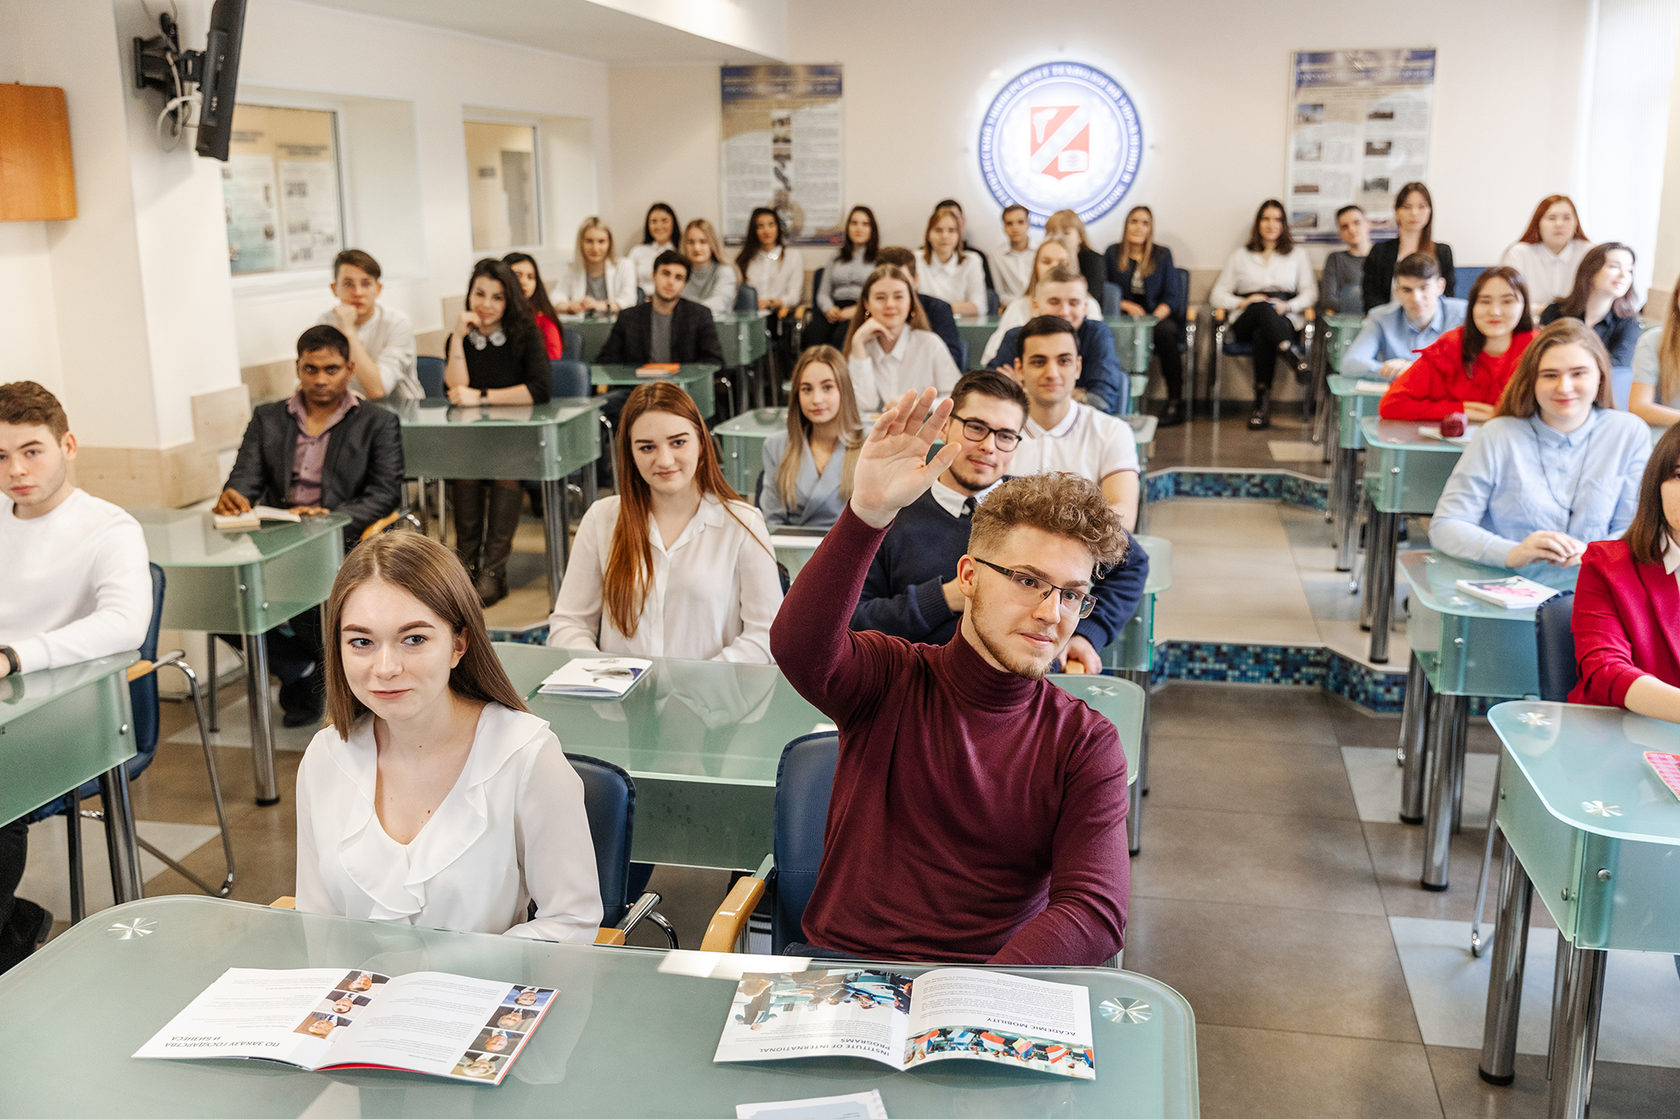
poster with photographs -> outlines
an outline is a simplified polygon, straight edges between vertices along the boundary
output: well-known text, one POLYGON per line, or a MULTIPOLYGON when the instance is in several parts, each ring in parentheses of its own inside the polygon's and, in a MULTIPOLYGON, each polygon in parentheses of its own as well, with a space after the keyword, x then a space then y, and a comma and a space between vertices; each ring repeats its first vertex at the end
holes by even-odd
POLYGON ((1377 240, 1394 231, 1393 202, 1395 191, 1406 182, 1426 179, 1436 61, 1435 49, 1385 49, 1295 53, 1291 74, 1287 199, 1293 236, 1297 241, 1337 242, 1335 212, 1352 202, 1364 208, 1377 240))
POLYGON ((741 244, 752 209, 768 205, 779 214, 791 245, 839 245, 843 220, 842 163, 841 67, 837 64, 797 65, 730 66, 721 68, 722 122, 722 236, 729 245, 741 244))
POLYGON ((234 275, 275 270, 279 263, 279 212, 274 162, 269 156, 233 153, 221 167, 224 207, 231 270, 234 275))

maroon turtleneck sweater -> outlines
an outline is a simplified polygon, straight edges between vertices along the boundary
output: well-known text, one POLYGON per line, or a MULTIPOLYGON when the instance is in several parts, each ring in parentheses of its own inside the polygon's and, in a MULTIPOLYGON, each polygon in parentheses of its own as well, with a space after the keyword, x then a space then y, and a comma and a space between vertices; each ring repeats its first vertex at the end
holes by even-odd
POLYGON ((873 958, 1039 965, 1099 965, 1122 947, 1130 883, 1124 819, 1128 808, 1125 759, 1113 724, 1049 681, 1032 681, 991 667, 959 632, 944 646, 914 644, 876 632, 851 632, 847 623, 884 532, 871 529, 847 509, 800 573, 771 628, 774 659, 797 690, 837 723, 840 748, 818 881, 803 917, 804 936, 814 945, 873 958))

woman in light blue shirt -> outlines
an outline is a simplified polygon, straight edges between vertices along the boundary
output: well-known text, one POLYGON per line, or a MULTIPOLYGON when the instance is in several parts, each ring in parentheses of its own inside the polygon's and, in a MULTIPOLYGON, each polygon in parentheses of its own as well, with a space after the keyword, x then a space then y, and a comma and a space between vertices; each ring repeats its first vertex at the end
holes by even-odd
POLYGON ((1510 568, 1578 565, 1587 543, 1621 536, 1637 509, 1640 480, 1650 452, 1650 432, 1643 420, 1611 408, 1610 359, 1597 335, 1577 319, 1564 319, 1551 324, 1534 339, 1497 405, 1494 416, 1475 435, 1445 486, 1431 522, 1430 543, 1439 551, 1469 561, 1510 568))
POLYGON ((763 473, 758 501, 769 525, 791 525, 824 528, 831 527, 849 500, 853 470, 865 436, 844 357, 834 347, 823 345, 806 349, 793 370, 786 432, 778 432, 767 438, 763 451, 763 473))

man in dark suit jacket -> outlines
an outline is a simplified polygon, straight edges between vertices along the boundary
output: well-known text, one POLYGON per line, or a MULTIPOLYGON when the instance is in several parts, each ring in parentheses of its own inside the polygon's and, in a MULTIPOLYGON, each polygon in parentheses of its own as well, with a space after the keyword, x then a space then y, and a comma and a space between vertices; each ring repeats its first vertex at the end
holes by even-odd
MULTIPOLYGON (((236 460, 214 511, 219 514, 243 514, 255 504, 275 505, 304 516, 338 512, 350 517, 345 543, 352 547, 368 526, 396 510, 401 503, 404 468, 399 419, 392 411, 358 400, 350 391, 354 371, 348 338, 334 326, 315 325, 297 340, 299 390, 289 399, 256 407, 236 460)), ((323 696, 320 688, 321 636, 318 610, 312 608, 265 635, 271 670, 280 680, 285 726, 299 726, 320 718, 323 696)))
POLYGON ((722 351, 711 311, 699 303, 681 298, 689 273, 689 262, 676 251, 667 250, 654 259, 653 292, 646 302, 621 310, 595 362, 601 364, 693 363, 723 365, 722 351))
MULTIPOLYGON (((955 317, 949 302, 917 292, 917 296, 928 319, 929 328, 945 343, 959 371, 967 372, 960 335, 956 331, 955 317)), ((919 282, 915 252, 902 247, 890 246, 878 250, 877 265, 890 264, 905 269, 914 284, 919 282)))

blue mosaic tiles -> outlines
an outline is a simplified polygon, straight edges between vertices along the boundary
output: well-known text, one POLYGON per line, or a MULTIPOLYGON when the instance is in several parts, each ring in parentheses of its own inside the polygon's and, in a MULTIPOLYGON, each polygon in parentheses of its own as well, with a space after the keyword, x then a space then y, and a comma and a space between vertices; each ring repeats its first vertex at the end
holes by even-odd
POLYGON ((1146 479, 1147 499, 1152 502, 1181 497, 1274 500, 1322 511, 1328 507, 1328 482, 1291 471, 1279 470, 1244 471, 1238 470, 1191 470, 1177 467, 1151 472, 1146 479))

